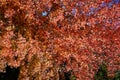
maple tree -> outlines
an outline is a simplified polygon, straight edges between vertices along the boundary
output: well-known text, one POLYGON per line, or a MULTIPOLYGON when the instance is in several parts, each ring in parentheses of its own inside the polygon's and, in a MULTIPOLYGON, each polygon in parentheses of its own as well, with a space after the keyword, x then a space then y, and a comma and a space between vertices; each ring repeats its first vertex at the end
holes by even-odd
POLYGON ((76 80, 93 80, 94 76, 97 71, 99 66, 103 63, 107 64, 108 71, 108 75, 113 77, 116 71, 120 70, 120 36, 119 38, 120 32, 120 19, 119 21, 120 13, 120 0, 26 0, 0 0, 0 71, 3 72, 5 71, 5 67, 9 66, 12 67, 20 67, 20 72, 18 80, 33 80, 31 79, 40 80, 54 80, 65 79, 64 73, 68 73, 73 76, 76 80))

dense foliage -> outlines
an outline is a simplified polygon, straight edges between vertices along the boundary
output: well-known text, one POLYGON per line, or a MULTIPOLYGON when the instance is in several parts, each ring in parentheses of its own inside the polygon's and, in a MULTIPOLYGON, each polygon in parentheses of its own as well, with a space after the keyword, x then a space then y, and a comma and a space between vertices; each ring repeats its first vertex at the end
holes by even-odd
POLYGON ((18 80, 65 80, 66 78, 70 79, 83 80, 94 80, 94 76, 98 69, 101 64, 104 63, 107 65, 108 75, 109 77, 113 77, 116 71, 120 70, 120 13, 120 0, 0 0, 0 72, 5 72, 5 68, 8 66, 16 68, 20 67, 20 72, 18 80))

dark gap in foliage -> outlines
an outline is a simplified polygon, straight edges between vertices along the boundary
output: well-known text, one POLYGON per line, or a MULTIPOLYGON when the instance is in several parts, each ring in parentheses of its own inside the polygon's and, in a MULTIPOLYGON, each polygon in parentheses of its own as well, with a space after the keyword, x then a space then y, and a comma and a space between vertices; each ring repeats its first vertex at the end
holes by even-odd
POLYGON ((17 80, 18 78, 19 72, 19 68, 12 68, 8 66, 6 68, 6 72, 4 73, 0 72, 0 80, 17 80))
POLYGON ((1 12, 2 9, 0 9, 0 20, 1 20, 6 23, 7 22, 7 18, 4 17, 4 12, 3 11, 1 12))
POLYGON ((65 80, 76 80, 76 78, 73 74, 71 70, 67 72, 64 72, 65 80))
POLYGON ((65 79, 66 80, 70 80, 71 72, 72 71, 69 71, 64 73, 65 79))
POLYGON ((53 4, 50 11, 52 12, 57 10, 60 6, 59 4, 53 3, 53 4))
POLYGON ((76 76, 74 76, 74 74, 72 70, 66 71, 66 68, 67 62, 65 61, 60 65, 61 67, 59 71, 59 80, 76 80, 76 76))

